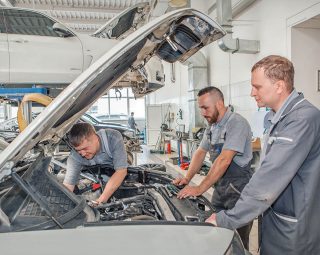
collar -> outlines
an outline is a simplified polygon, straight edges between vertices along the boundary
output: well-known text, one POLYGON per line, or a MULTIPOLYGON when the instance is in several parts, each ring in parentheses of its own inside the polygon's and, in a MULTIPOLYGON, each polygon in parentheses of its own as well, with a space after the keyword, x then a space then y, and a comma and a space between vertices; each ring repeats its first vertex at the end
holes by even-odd
POLYGON ((277 112, 275 112, 272 110, 268 119, 269 120, 270 120, 272 124, 274 124, 278 122, 284 115, 284 113, 289 109, 288 105, 289 106, 293 100, 300 96, 300 94, 294 89, 285 101, 281 107, 277 112))
POLYGON ((231 108, 229 107, 227 107, 227 111, 225 113, 223 117, 220 121, 213 124, 213 126, 216 126, 221 127, 225 125, 230 117, 232 113, 231 108))
POLYGON ((105 130, 101 129, 103 130, 100 130, 96 133, 98 136, 100 144, 100 149, 98 153, 106 153, 104 142, 101 132, 105 132, 105 130))

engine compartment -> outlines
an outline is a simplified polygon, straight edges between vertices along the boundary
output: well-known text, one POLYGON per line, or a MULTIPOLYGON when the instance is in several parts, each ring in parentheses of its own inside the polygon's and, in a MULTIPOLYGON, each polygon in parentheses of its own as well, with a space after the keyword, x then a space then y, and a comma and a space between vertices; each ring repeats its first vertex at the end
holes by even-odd
MULTIPOLYGON (((173 179, 171 175, 167 174, 166 172, 147 169, 138 166, 128 168, 128 175, 122 184, 107 203, 96 207, 100 213, 100 220, 105 221, 130 220, 151 220, 158 221, 162 220, 171 221, 200 222, 204 222, 214 211, 214 209, 208 200, 202 196, 198 197, 193 197, 185 199, 178 199, 177 194, 182 187, 177 187, 171 183, 173 179)), ((95 167, 82 171, 88 176, 90 176, 91 181, 88 185, 94 185, 92 179, 104 179, 104 176, 112 176, 113 169, 101 166, 93 166, 95 167), (95 174, 98 172, 100 173, 100 178, 95 174)), ((95 191, 99 195, 99 189, 95 191)), ((89 194, 84 193, 84 197, 89 194)))
POLYGON ((13 185, 0 198, 0 232, 7 232, 67 228, 74 228, 92 223, 99 224, 130 221, 167 222, 203 222, 215 211, 209 201, 202 196, 183 199, 178 199, 176 195, 182 187, 177 187, 172 184, 173 177, 164 171, 166 169, 156 170, 144 166, 128 167, 128 174, 120 187, 106 203, 96 206, 92 202, 93 197, 99 196, 104 188, 107 180, 115 171, 109 167, 102 165, 96 165, 82 171, 78 194, 74 194, 65 188, 55 171, 50 170, 52 159, 41 154, 35 161, 28 165, 26 172, 21 176, 14 170, 11 175, 13 185))

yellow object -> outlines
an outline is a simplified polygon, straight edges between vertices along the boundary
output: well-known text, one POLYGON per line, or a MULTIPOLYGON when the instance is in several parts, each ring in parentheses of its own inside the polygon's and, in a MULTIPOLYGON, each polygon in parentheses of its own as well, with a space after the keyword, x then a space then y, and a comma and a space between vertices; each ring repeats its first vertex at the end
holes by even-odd
POLYGON ((252 149, 252 151, 261 151, 261 143, 260 138, 254 138, 251 143, 252 149))
POLYGON ((17 116, 17 120, 20 132, 21 132, 26 128, 28 124, 23 113, 23 108, 25 103, 28 102, 35 102, 45 106, 47 106, 51 103, 53 99, 50 97, 42 94, 36 93, 32 93, 34 94, 28 94, 24 96, 18 108, 17 116))

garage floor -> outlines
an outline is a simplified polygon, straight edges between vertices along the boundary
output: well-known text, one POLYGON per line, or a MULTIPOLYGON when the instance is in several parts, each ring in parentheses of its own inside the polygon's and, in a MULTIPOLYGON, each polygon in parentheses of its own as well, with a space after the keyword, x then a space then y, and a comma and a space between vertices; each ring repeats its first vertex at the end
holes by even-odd
MULTIPOLYGON (((169 158, 177 156, 177 154, 176 153, 166 154, 158 154, 150 153, 150 148, 147 146, 142 146, 143 148, 143 153, 137 153, 136 157, 137 165, 139 164, 152 163, 156 163, 165 164, 168 172, 174 177, 181 176, 185 176, 187 172, 188 171, 182 170, 178 167, 179 166, 173 165, 170 161, 169 163, 169 158)), ((257 255, 259 254, 258 249, 258 229, 257 220, 255 220, 254 223, 253 227, 250 234, 250 251, 253 255, 257 255)), ((200 183, 204 177, 197 174, 193 179, 193 183, 196 184, 200 183)), ((211 199, 211 194, 212 196, 213 189, 209 189, 204 195, 206 198, 211 199)))

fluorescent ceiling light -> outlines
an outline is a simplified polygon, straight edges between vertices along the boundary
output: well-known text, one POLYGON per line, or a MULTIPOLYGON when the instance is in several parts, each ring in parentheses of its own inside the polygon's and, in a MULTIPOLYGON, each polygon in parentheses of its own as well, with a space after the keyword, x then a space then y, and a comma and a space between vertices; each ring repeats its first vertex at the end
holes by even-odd
POLYGON ((177 7, 175 8, 179 7, 183 7, 187 5, 187 0, 170 0, 168 3, 170 7, 177 7))

